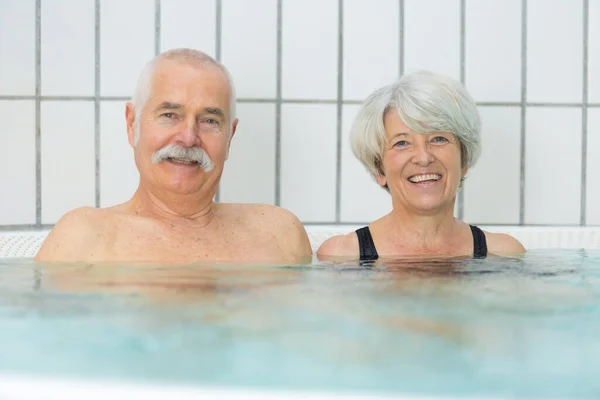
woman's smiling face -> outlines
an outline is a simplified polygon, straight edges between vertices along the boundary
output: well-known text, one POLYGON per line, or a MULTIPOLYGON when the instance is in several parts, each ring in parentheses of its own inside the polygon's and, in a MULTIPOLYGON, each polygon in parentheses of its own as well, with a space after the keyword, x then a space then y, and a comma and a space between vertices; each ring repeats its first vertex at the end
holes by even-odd
POLYGON ((457 137, 450 132, 418 133, 411 130, 403 122, 395 110, 391 108, 384 117, 385 135, 385 146, 382 157, 381 168, 383 175, 376 176, 377 182, 383 186, 387 185, 391 194, 394 206, 398 206, 419 214, 433 214, 447 208, 453 209, 456 196, 461 180, 468 168, 461 168, 461 146, 457 137))

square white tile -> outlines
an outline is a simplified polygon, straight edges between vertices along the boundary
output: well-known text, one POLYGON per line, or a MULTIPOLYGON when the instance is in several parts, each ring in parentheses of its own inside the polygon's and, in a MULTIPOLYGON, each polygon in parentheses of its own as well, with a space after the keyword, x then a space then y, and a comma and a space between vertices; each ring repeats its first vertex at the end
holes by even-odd
POLYGON ((391 197, 387 191, 378 185, 373 176, 353 154, 350 142, 350 130, 360 106, 356 105, 344 105, 343 110, 342 139, 342 147, 341 154, 342 162, 341 185, 341 222, 367 224, 385 215, 391 211, 392 207, 391 197))
POLYGON ((582 70, 583 54, 583 6, 582 0, 529 0, 527 4, 527 102, 582 102, 583 74, 582 70))
POLYGON ((139 184, 139 174, 135 164, 133 148, 128 143, 127 130, 125 116, 125 101, 102 101, 100 106, 100 207, 107 207, 123 203, 132 197, 139 184))
POLYGON ((302 1, 283 1, 282 22, 282 96, 286 99, 337 99, 338 64, 338 41, 339 33, 338 24, 339 12, 337 0, 304 0, 302 1))
POLYGON ((20 0, 16 1, 6 0, 0 0, 0 95, 34 95, 36 84, 35 68, 36 40, 36 27, 35 0, 20 0))
POLYGON ((597 72, 600 71, 600 18, 594 16, 600 16, 600 0, 589 0, 589 10, 588 14, 589 18, 588 47, 588 101, 596 104, 600 103, 600 73, 597 72))
POLYGON ((3 155, 0 159, 0 181, 2 185, 2 195, 0 195, 0 225, 34 224, 36 220, 36 159, 35 136, 35 101, 0 101, 0 118, 4 123, 0 137, 0 147, 3 151, 3 155))
POLYGON ((336 106, 328 104, 283 104, 282 109, 281 157, 281 206, 293 212, 302 222, 335 222, 336 201, 337 127, 336 106))
POLYGON ((520 202, 521 137, 520 133, 521 107, 479 107, 482 123, 481 141, 482 145, 482 154, 473 168, 468 172, 464 187, 464 220, 469 223, 480 224, 519 224, 520 202))
POLYGON ((93 96, 95 91, 95 0, 62 0, 58 2, 42 2, 41 46, 41 90, 43 95, 66 96, 93 96))
POLYGON ((588 113, 587 140, 587 146, 586 169, 587 173, 586 178, 587 182, 586 193, 586 224, 600 226, 600 181, 597 177, 597 174, 600 169, 600 108, 589 108, 588 113))
POLYGON ((216 41, 216 0, 169 0, 161 2, 161 8, 160 45, 161 51, 176 48, 193 48, 215 57, 216 41))
POLYGON ((222 60, 232 74, 236 87, 236 93, 239 98, 274 98, 276 94, 277 8, 277 0, 255 0, 251 2, 244 0, 228 0, 223 3, 222 39, 222 60))
POLYGON ((398 0, 380 0, 376 2, 366 2, 362 0, 345 0, 344 5, 344 18, 343 85, 343 99, 362 100, 375 90, 382 86, 390 83, 399 77, 400 73, 399 68, 400 41, 399 24, 400 14, 398 0))
POLYGON ((417 69, 425 69, 460 80, 460 0, 405 0, 404 30, 405 34, 403 42, 405 50, 405 71, 407 72, 417 69))
POLYGON ((521 19, 521 0, 467 0, 466 5, 465 82, 470 93, 476 101, 489 102, 515 102, 520 101, 521 93, 521 19))
POLYGON ((239 122, 237 130, 232 140, 228 160, 226 161, 220 187, 220 202, 260 203, 275 204, 275 170, 276 148, 275 119, 275 104, 242 103, 237 106, 239 122))
POLYGON ((56 222, 67 212, 75 208, 95 205, 95 146, 94 123, 94 103, 90 101, 42 101, 41 106, 41 174, 42 206, 42 224, 52 224, 56 222))
POLYGON ((102 0, 100 7, 101 36, 100 41, 101 45, 100 64, 101 68, 100 81, 101 95, 106 96, 132 96, 140 73, 147 62, 151 60, 154 55, 155 47, 155 2, 145 0, 102 0))
POLYGON ((581 110, 576 108, 546 108, 528 107, 526 117, 526 148, 525 171, 525 224, 536 224, 578 225, 580 221, 581 167, 582 154, 581 149, 581 110))

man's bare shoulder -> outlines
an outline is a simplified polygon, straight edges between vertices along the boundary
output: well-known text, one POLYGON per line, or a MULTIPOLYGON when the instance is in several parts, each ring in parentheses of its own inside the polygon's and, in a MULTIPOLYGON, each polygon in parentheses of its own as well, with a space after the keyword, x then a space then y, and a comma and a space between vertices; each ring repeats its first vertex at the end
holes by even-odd
POLYGON ((258 235, 264 235, 264 237, 274 237, 286 254, 297 256, 305 256, 312 255, 312 250, 308 236, 302 223, 295 214, 288 210, 277 206, 266 204, 222 204, 222 210, 237 221, 242 222, 253 232, 258 235))
POLYGON ((515 238, 507 234, 503 233, 492 233, 486 231, 485 233, 487 244, 488 249, 488 253, 499 256, 513 256, 525 254, 526 250, 522 244, 515 238))
POLYGON ((333 236, 323 242, 317 251, 317 255, 320 260, 325 260, 342 257, 355 257, 359 256, 358 238, 355 232, 349 232, 351 233, 333 236))
POLYGON ((82 254, 86 252, 89 245, 92 240, 100 235, 106 223, 106 216, 110 213, 105 210, 91 207, 81 207, 64 214, 49 233, 37 254, 35 258, 36 261, 79 261, 82 254))

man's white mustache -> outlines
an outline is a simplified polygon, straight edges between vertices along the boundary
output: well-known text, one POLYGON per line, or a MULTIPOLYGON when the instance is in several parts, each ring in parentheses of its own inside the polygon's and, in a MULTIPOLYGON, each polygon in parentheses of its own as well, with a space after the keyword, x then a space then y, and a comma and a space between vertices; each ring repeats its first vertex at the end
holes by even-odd
POLYGON ((167 159, 171 158, 180 159, 197 162, 202 169, 207 172, 211 171, 215 167, 205 150, 200 147, 192 147, 188 148, 180 146, 176 144, 169 144, 156 152, 152 157, 152 161, 157 164, 167 159))

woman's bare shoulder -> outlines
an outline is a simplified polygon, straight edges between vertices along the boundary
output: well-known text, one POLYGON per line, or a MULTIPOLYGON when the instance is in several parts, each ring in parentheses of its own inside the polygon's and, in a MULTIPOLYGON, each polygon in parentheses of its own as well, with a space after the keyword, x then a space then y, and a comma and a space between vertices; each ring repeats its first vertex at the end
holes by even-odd
POLYGON ((526 250, 522 244, 518 240, 512 236, 505 233, 494 233, 485 231, 485 233, 488 249, 488 253, 500 256, 512 256, 525 254, 526 250))
POLYGON ((357 236, 355 232, 351 232, 346 234, 332 236, 323 242, 317 251, 317 256, 321 259, 328 257, 358 256, 359 256, 359 249, 357 236))

